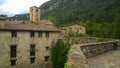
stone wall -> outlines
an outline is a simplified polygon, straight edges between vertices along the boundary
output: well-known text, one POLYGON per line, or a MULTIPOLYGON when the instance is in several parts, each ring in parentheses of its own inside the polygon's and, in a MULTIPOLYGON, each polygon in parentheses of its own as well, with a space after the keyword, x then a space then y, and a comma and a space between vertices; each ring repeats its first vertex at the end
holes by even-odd
POLYGON ((34 22, 35 23, 39 23, 40 21, 40 9, 38 7, 34 6, 32 7, 30 7, 30 21, 34 22))
POLYGON ((50 58, 48 62, 45 62, 45 58, 43 57, 48 56, 50 56, 50 50, 51 49, 46 50, 46 47, 49 47, 50 49, 51 44, 52 41, 59 37, 59 33, 57 32, 50 32, 50 34, 49 38, 46 38, 45 36, 45 32, 43 32, 43 37, 41 38, 38 37, 38 32, 35 32, 35 37, 31 38, 30 37, 30 32, 28 31, 19 31, 17 32, 17 36, 16 38, 12 38, 11 35, 11 31, 0 31, 0 68, 49 68, 51 67, 51 63, 50 58), (10 45, 17 45, 17 57, 14 59, 18 59, 16 61, 16 66, 11 67, 10 59, 11 61, 10 54, 10 45), (30 44, 36 44, 36 53, 35 58, 36 56, 35 63, 31 64, 30 61, 30 44), (47 66, 49 67, 46 67, 47 66))
POLYGON ((86 57, 87 58, 88 58, 99 55, 106 52, 111 51, 118 48, 118 44, 117 43, 119 42, 115 41, 108 41, 106 42, 100 42, 96 43, 82 44, 80 46, 81 50, 86 57))
POLYGON ((70 40, 68 41, 72 44, 85 44, 94 43, 107 41, 112 41, 113 40, 114 42, 114 39, 107 38, 103 38, 91 37, 71 37, 67 38, 62 38, 65 40, 70 40))
POLYGON ((104 53, 110 51, 111 51, 118 48, 120 46, 119 41, 120 40, 113 40, 112 38, 111 42, 109 39, 109 41, 101 42, 88 43, 84 44, 73 44, 70 49, 68 56, 68 59, 64 67, 65 68, 89 68, 89 65, 87 63, 87 58, 93 57, 104 53))

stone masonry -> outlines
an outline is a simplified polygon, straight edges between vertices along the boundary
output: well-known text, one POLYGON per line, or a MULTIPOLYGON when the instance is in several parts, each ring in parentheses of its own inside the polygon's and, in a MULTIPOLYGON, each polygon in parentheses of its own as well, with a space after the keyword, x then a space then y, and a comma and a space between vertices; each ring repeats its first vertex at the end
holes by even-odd
POLYGON ((0 68, 51 68, 52 66, 52 64, 50 60, 50 49, 53 41, 57 40, 58 39, 60 35, 58 34, 60 33, 59 29, 56 28, 53 23, 47 20, 41 20, 40 22, 40 9, 38 7, 34 6, 30 8, 30 21, 14 21, 0 22, 0 68))
POLYGON ((87 58, 93 57, 104 53, 107 52, 114 50, 118 48, 118 43, 117 45, 118 41, 117 40, 115 41, 109 41, 103 42, 93 43, 85 44, 81 44, 80 47, 82 51, 86 57, 87 58))
POLYGON ((46 38, 45 36, 45 32, 43 32, 43 37, 41 38, 38 37, 38 32, 35 32, 35 37, 31 38, 30 37, 30 32, 28 31, 18 31, 17 33, 17 37, 13 38, 11 36, 11 31, 0 31, 0 61, 1 59, 0 63, 0 67, 3 68, 11 68, 11 63, 10 60, 12 60, 12 58, 10 58, 10 46, 13 45, 17 45, 17 55, 15 59, 16 59, 16 66, 13 66, 12 68, 47 68, 44 66, 49 66, 49 67, 51 66, 50 59, 49 60, 47 63, 45 60, 45 56, 49 56, 50 57, 50 50, 51 42, 57 38, 59 37, 59 36, 58 32, 50 32, 50 34, 49 38, 46 38), (36 45, 35 54, 36 52, 35 57, 36 57, 35 59, 35 63, 31 64, 30 61, 30 44, 34 44, 36 45), (47 51, 46 47, 50 48, 47 51))
POLYGON ((39 23, 40 21, 40 9, 38 7, 34 6, 32 7, 30 7, 30 21, 34 22, 35 23, 39 23))
POLYGON ((83 44, 73 44, 70 49, 68 56, 68 59, 64 67, 65 68, 90 68, 90 67, 87 63, 88 58, 89 58, 100 55, 101 54, 103 54, 110 51, 117 49, 119 46, 119 40, 110 40, 112 41, 108 40, 110 41, 106 41, 102 42, 104 41, 100 42, 89 43, 83 44))

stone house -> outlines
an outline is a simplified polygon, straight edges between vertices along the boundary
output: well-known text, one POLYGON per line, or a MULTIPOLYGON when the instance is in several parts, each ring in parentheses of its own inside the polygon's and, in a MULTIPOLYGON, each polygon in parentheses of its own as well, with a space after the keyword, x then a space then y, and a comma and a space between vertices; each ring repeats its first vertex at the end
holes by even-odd
POLYGON ((7 17, 6 21, 16 21, 18 20, 14 17, 7 17))
POLYGON ((5 23, 4 25, 0 26, 0 61, 1 59, 0 63, 0 67, 5 68, 12 68, 10 67, 17 68, 35 68, 35 65, 38 68, 45 68, 46 64, 50 64, 50 46, 52 45, 52 41, 57 39, 59 36, 59 29, 56 28, 56 27, 49 25, 45 26, 38 24, 28 22, 24 22, 20 21, 22 22, 13 22, 5 23))
POLYGON ((57 40, 59 37, 60 30, 55 27, 50 21, 46 20, 40 20, 40 23, 36 22, 34 23, 30 21, 10 21, 2 22, 0 25, 0 68, 51 68, 52 66, 50 59, 50 50, 52 43, 52 41, 57 40))
POLYGON ((6 21, 7 17, 7 15, 0 15, 0 21, 6 21))
POLYGON ((68 27, 62 27, 61 31, 62 31, 63 34, 68 34, 69 32, 70 31, 71 31, 76 34, 81 34, 85 35, 86 34, 86 30, 84 26, 81 26, 76 24, 68 27))
POLYGON ((7 17, 7 15, 0 15, 0 20, 1 22, 10 21, 16 21, 18 20, 14 17, 7 17))

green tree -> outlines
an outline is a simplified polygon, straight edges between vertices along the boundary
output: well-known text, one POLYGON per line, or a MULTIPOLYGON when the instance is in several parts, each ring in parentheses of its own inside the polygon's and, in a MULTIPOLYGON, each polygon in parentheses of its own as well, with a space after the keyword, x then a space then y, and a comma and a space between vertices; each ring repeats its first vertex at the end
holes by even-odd
POLYGON ((61 40, 60 38, 56 43, 53 43, 53 45, 51 49, 51 54, 52 52, 51 59, 53 64, 53 68, 64 68, 64 66, 67 60, 67 55, 71 45, 68 43, 63 42, 62 38, 61 40))
POLYGON ((112 37, 112 38, 116 38, 120 39, 120 16, 116 16, 116 18, 114 22, 113 21, 112 25, 111 29, 112 27, 112 33, 111 31, 112 37))
POLYGON ((58 21, 56 17, 50 16, 49 15, 48 20, 52 21, 56 26, 58 23, 58 21))

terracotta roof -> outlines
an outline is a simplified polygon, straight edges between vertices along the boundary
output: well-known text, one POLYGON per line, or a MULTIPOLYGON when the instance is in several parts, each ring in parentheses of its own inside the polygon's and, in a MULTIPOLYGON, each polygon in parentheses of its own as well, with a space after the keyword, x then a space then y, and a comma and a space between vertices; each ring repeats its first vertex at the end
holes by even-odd
POLYGON ((29 21, 15 21, 17 22, 13 21, 15 22, 5 22, 5 24, 4 25, 0 25, 0 30, 18 30, 31 31, 61 31, 59 29, 52 25, 44 25, 32 23, 29 21))

